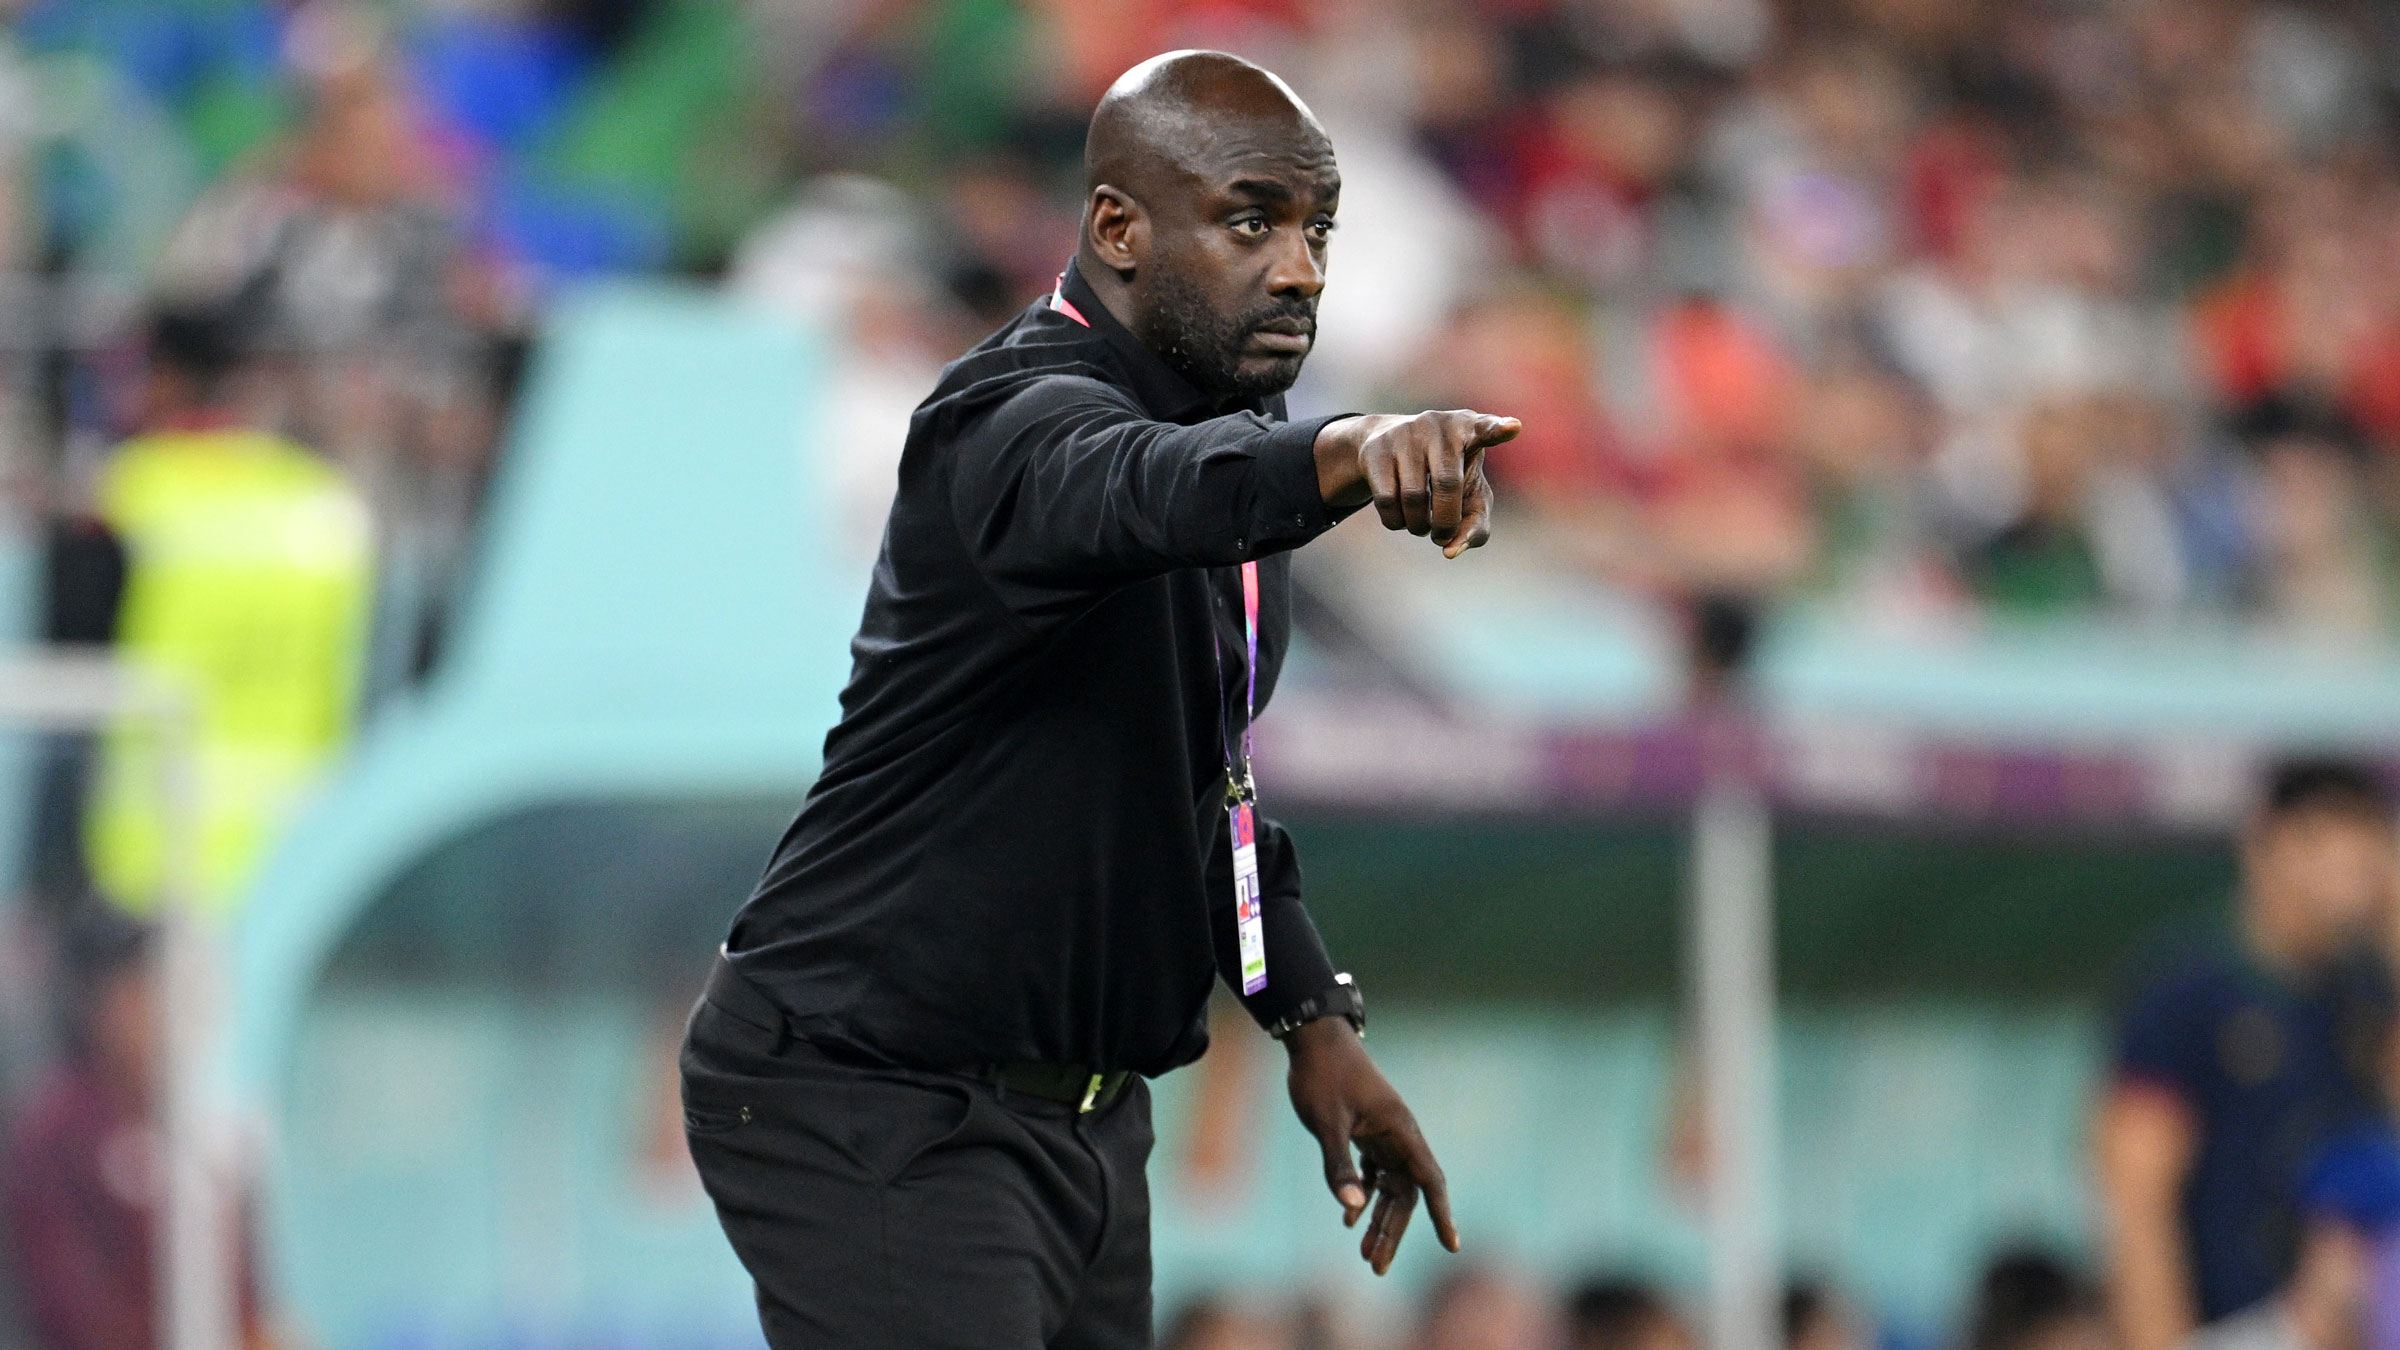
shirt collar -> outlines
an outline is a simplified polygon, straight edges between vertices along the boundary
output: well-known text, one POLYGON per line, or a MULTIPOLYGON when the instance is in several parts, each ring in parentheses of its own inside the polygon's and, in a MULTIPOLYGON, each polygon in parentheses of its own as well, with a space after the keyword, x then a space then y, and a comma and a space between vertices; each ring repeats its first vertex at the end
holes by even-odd
MULTIPOLYGON (((1105 347, 1115 368, 1146 410, 1163 422, 1210 416, 1217 412, 1207 397, 1116 319, 1101 302, 1071 261, 1060 279, 1058 291, 1088 326, 1094 339, 1105 347)), ((1261 401, 1246 401, 1220 411, 1269 411, 1261 401)))

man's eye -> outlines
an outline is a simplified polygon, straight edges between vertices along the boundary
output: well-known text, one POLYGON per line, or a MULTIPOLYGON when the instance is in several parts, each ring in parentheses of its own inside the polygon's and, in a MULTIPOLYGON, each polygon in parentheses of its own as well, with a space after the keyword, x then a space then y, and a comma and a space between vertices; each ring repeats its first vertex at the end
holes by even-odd
POLYGON ((1312 239, 1318 242, 1325 242, 1336 228, 1335 222, 1328 220, 1320 220, 1311 222, 1308 228, 1312 239))
POLYGON ((1256 216, 1246 216, 1233 221, 1232 227, 1236 233, 1252 238, 1263 237, 1268 231, 1268 225, 1264 219, 1256 216))

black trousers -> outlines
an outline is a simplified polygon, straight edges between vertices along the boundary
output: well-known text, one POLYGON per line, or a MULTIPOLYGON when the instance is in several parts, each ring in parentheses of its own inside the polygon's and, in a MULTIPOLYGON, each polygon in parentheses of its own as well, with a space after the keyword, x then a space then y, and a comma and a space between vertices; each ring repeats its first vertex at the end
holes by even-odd
POLYGON ((885 1346, 899 1350, 1146 1350, 1153 1344, 1147 1164, 1153 1141, 1147 1086, 1136 1079, 1111 1104, 1088 1113, 966 1076, 839 1064, 765 1022, 757 1009, 704 998, 692 1013, 680 1058, 686 1124, 691 1153, 735 1252, 754 1279, 764 1335, 773 1350, 885 1346))

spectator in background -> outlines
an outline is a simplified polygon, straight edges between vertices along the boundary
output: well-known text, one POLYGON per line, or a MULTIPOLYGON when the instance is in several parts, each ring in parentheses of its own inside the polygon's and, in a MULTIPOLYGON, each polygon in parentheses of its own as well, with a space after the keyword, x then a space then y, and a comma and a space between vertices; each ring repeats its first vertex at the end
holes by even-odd
POLYGON ((1159 1350, 1301 1350, 1298 1331, 1291 1319, 1275 1311, 1261 1310, 1251 1300, 1237 1301, 1209 1295, 1186 1302, 1167 1322, 1158 1343, 1159 1350))
POLYGON ((2309 1170, 2300 1195, 2305 1227, 2291 1278, 2275 1297, 2202 1330, 2191 1341, 2191 1350, 2365 1350, 2369 1344, 2378 1266, 2400 1222, 2400 1150, 2388 1129, 2379 1127, 2331 1145, 2309 1170))
POLYGON ((1953 611, 1963 598, 1957 579, 1933 545, 1926 526, 1924 464, 1932 423, 1918 391, 1867 353, 1852 348, 1829 357, 1806 377, 1797 400, 1793 438, 1799 465, 1805 470, 1819 539, 1805 579, 1808 591, 1866 618, 1903 620, 1953 611))
POLYGON ((2261 618, 2300 633, 2358 637, 2379 635, 2389 630, 2393 600, 2390 550, 2368 501, 2363 469, 2369 451, 2357 424, 2340 411, 2280 398, 2258 401, 2236 423, 2237 431, 2254 459, 2255 481, 2250 503, 2251 542, 2246 597, 2261 618))
POLYGON ((243 351, 286 358, 300 376, 300 431, 369 471, 427 429, 421 423, 472 374, 479 339, 469 320, 475 290, 442 161, 373 28, 355 11, 315 7, 296 20, 290 42, 307 112, 299 132, 252 171, 227 178, 192 208, 160 263, 161 286, 176 304, 225 312, 243 351))
POLYGON ((2301 1252, 2300 1186, 2306 1170, 2331 1139, 2382 1119, 2381 1061, 2391 1022, 2391 977, 2381 957, 2360 945, 2391 916, 2397 877, 2392 798, 2371 769, 2337 761, 2298 761, 2277 767, 2241 842, 2238 917, 2231 931, 2185 944, 2136 992, 2118 1023, 2112 1081, 2104 1089, 2093 1140, 2109 1255, 2110 1301, 2128 1350, 2174 1350, 2196 1328, 2250 1308, 2285 1284, 2301 1252))
POLYGON ((1838 36, 1823 30, 1801 34, 1763 67, 1755 96, 1731 109, 1715 127, 1705 157, 1739 215, 1739 297, 1768 317, 1783 340, 1804 356, 1852 314, 1903 243, 1894 198, 1908 136, 1923 91, 1884 45, 1866 36, 1838 36))
POLYGON ((2024 413, 2019 437, 2024 486, 2022 514, 1969 550, 1961 567, 1979 598, 1998 610, 2025 613, 2089 608, 2106 596, 2098 551, 2085 520, 2085 503, 2098 465, 2099 445, 2089 403, 2080 400, 2062 399, 2038 404, 2024 413))
POLYGON ((737 250, 725 284, 732 293, 767 303, 829 337, 827 375, 796 414, 821 449, 823 487, 837 503, 831 515, 843 525, 839 545, 860 568, 871 565, 882 539, 910 417, 945 365, 979 336, 952 297, 926 279, 923 258, 940 255, 917 203, 893 185, 855 175, 831 175, 807 183, 785 210, 762 225, 737 250), (839 436, 823 435, 826 427, 843 428, 839 436))
POLYGON ((1963 1339, 1963 1350, 2111 1350, 2117 1346, 2101 1295, 2077 1270, 2047 1253, 2029 1249, 2004 1253, 1988 1264, 1978 1282, 1963 1339))
POLYGON ((1760 601, 1800 577, 1816 547, 1816 526, 1790 443, 1796 379, 1790 360, 1764 329, 1731 306, 1708 297, 1689 297, 1658 312, 1648 336, 1651 380, 1658 392, 1659 423, 1649 512, 1651 549, 1665 562, 1679 592, 1760 601))
MULTIPOLYGON (((22 1299, 40 1350, 148 1350, 158 1344, 155 1237, 162 1167, 154 1118, 159 1029, 153 931, 103 907, 92 906, 69 928, 62 962, 67 992, 67 1056, 24 1105, 0 1157, 0 1196, 22 1299)), ((250 1350, 268 1345, 247 1241, 239 1258, 237 1305, 250 1350)))
POLYGON ((1856 1308, 1827 1284, 1811 1280, 1798 1280, 1787 1286, 1782 1307, 1782 1320, 1785 1350, 1871 1350, 1875 1342, 1869 1327, 1863 1323, 1856 1308))
POLYGON ((2389 260, 2392 197, 2389 182, 2292 165, 2258 202, 2248 255, 2235 273, 2201 299, 2194 316, 2199 360, 2213 390, 2224 405, 2238 408, 2272 396, 2334 409, 2386 445, 2400 443, 2400 285, 2389 260))
POLYGON ((1593 1278, 1576 1289, 1566 1304, 1566 1343, 1570 1350, 1698 1350, 1700 1340, 1682 1314, 1655 1286, 1638 1278, 1621 1276, 1593 1278))
POLYGON ((222 313, 241 357, 274 376, 274 407, 261 419, 315 448, 360 486, 385 544, 370 681, 377 693, 421 675, 438 643, 441 616, 464 562, 476 504, 498 425, 495 385, 501 336, 519 326, 521 299, 506 273, 470 249, 460 202, 462 166, 444 154, 406 83, 389 39, 364 7, 327 4, 299 8, 284 43, 305 117, 296 134, 216 185, 191 208, 158 262, 158 289, 172 305, 222 313))
MULTIPOLYGON (((98 520, 124 547, 123 591, 111 607, 120 658, 188 690, 196 712, 195 762, 200 899, 220 905, 233 901, 292 810, 344 744, 354 723, 372 580, 373 542, 366 508, 347 477, 295 441, 249 426, 232 390, 242 362, 222 315, 179 311, 162 314, 153 325, 144 431, 118 448, 104 469, 95 494, 98 520)), ((105 894, 136 909, 155 902, 165 877, 158 737, 131 722, 111 727, 104 737, 83 835, 92 879, 105 894)))
POLYGON ((1487 1266, 1449 1273, 1432 1286, 1426 1298, 1411 1350, 1551 1350, 1558 1344, 1559 1328, 1547 1301, 1517 1279, 1487 1266))

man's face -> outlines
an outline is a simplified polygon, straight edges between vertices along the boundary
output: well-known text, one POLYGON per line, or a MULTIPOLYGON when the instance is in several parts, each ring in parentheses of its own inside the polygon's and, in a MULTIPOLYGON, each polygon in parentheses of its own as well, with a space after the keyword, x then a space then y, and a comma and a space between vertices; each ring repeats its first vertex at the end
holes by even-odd
POLYGON ((1149 248, 1132 281, 1137 335, 1203 392, 1220 402, 1261 398, 1281 393, 1295 382, 1315 337, 1316 310, 1341 186, 1330 144, 1312 129, 1269 125, 1233 129, 1195 163, 1162 175, 1144 205, 1150 216, 1149 248))
POLYGON ((2388 921, 2399 862, 2391 823, 2369 811, 2328 807, 2306 807, 2269 817, 2254 827, 2245 854, 2251 897, 2264 911, 2260 916, 2286 935, 2286 943, 2305 955, 2321 955, 2349 940, 2368 935, 2378 923, 2388 921))

